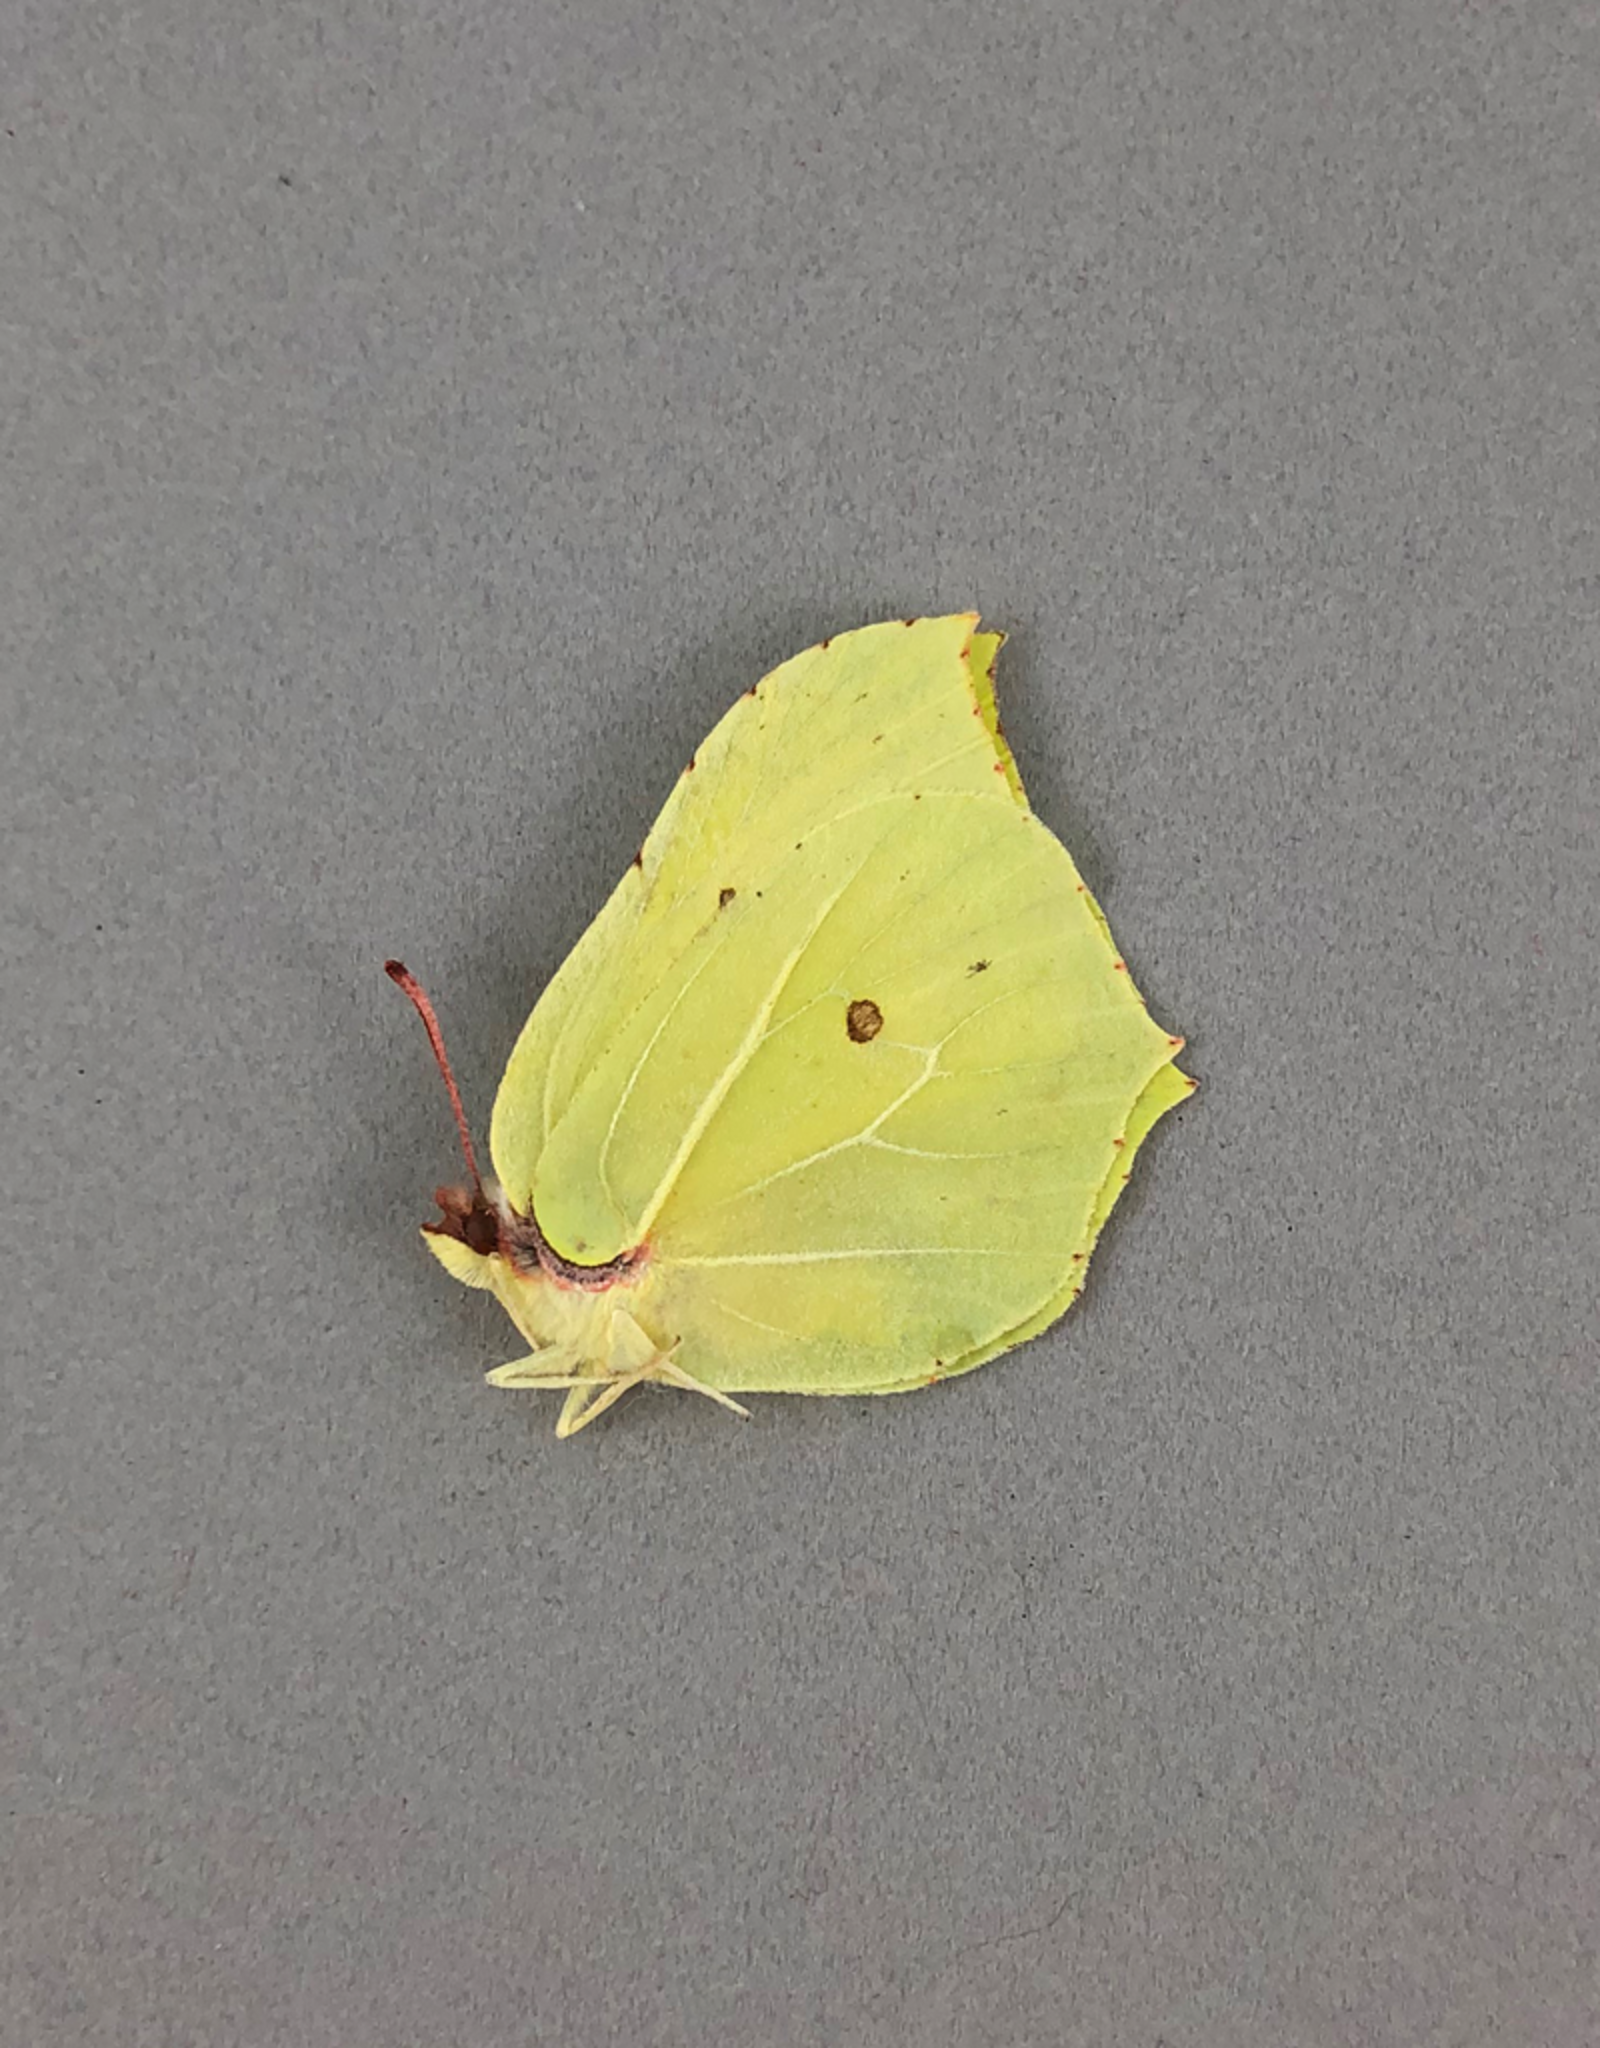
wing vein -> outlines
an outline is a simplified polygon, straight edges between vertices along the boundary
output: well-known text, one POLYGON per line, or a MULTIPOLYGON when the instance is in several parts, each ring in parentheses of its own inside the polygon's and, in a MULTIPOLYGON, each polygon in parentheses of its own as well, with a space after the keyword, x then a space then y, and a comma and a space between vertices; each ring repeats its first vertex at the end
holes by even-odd
POLYGON ((988 1247, 936 1246, 883 1246, 764 1254, 683 1256, 673 1262, 681 1267, 768 1266, 878 1258, 943 1257, 1015 1258, 1033 1259, 1039 1255, 1028 1249, 988 1247))
POLYGON ((598 1155, 597 1168, 602 1187, 613 1206, 617 1206, 609 1183, 608 1168, 609 1155, 619 1120, 660 1038, 678 1009, 716 955, 715 948, 709 950, 691 975, 687 978, 658 1023, 636 1061, 614 1108, 598 1155))
POLYGON ((861 1130, 773 1171, 757 1181, 741 1186, 714 1206, 718 1207, 760 1191, 791 1174, 805 1169, 858 1144, 876 1142, 875 1134, 887 1118, 910 1101, 935 1075, 938 1047, 925 1051, 925 1068, 897 1097, 867 1123, 861 1130))
POLYGON ((646 1237, 684 1167, 728 1093, 763 1040, 780 996, 831 914, 862 873, 876 851, 875 845, 824 903, 803 937, 784 959, 740 1043, 702 1099, 636 1227, 639 1239, 646 1237))

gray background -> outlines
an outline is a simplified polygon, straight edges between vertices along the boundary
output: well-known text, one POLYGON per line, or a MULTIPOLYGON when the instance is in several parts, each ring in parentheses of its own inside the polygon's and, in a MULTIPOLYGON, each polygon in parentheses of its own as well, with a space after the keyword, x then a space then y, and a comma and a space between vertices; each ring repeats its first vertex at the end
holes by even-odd
POLYGON ((1584 2044, 1600 2038, 1595 992, 1600 318, 1600 26, 1590 5, 803 5, 9 4, 0 41, 6 1100, 4 2039, 32 2044, 1139 2044, 1584 2044), (1203 1089, 1151 1142, 1077 1312, 1029 1350, 945 1390, 880 1403, 761 1400, 748 1427, 695 1400, 640 1396, 570 1446, 552 1440, 555 1402, 485 1390, 511 1329, 431 1265, 413 1233, 456 1155, 419 1029, 378 969, 398 951, 435 989, 478 1121, 524 1011, 607 892, 697 739, 761 670, 831 630, 971 602, 1011 630, 1003 702, 1035 805, 1076 850, 1159 1017, 1187 1034, 1203 1089))

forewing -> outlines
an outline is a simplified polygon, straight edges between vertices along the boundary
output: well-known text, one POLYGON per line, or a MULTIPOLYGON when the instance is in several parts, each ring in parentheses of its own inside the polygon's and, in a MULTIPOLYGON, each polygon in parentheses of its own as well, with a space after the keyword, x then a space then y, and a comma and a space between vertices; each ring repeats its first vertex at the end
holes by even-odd
POLYGON ((537 1181, 550 1185, 550 1162, 540 1165, 551 1135, 600 1067, 631 1027, 641 1043, 699 965, 708 930, 738 903, 742 909, 793 848, 852 813, 913 793, 963 792, 1025 810, 1021 784, 998 727, 990 675, 1000 635, 975 633, 975 614, 871 626, 839 636, 782 664, 730 709, 680 778, 634 864, 545 991, 513 1050, 494 1108, 490 1142, 496 1173, 515 1205, 526 1208, 537 1181))

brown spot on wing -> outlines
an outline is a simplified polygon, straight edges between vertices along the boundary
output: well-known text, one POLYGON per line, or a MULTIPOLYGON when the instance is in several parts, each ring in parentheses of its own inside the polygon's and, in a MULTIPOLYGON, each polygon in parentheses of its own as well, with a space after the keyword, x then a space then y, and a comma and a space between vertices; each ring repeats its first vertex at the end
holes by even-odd
POLYGON ((989 959, 979 959, 970 965, 967 971, 969 975, 975 975, 985 971, 990 967, 989 959))
POLYGON ((846 1021, 847 1034, 853 1042, 864 1043, 876 1037, 883 1027, 883 1015, 878 1005, 870 999, 855 999, 848 1006, 846 1021))
POLYGON ((725 886, 719 891, 718 905, 719 909, 723 909, 736 898, 736 889, 730 886, 725 886))

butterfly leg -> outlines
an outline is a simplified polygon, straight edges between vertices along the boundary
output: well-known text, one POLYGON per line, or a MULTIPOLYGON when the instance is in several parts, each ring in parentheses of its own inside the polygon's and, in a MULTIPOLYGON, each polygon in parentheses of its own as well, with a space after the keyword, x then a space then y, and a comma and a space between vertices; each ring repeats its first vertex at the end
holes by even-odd
POLYGON ((614 1356, 611 1370, 582 1369, 587 1362, 553 1346, 495 1369, 486 1376, 489 1385, 516 1390, 569 1390, 557 1426, 557 1436, 568 1437, 615 1402, 625 1391, 649 1377, 654 1361, 652 1356, 630 1370, 617 1370, 614 1356))
POLYGON ((673 1384, 704 1395, 745 1419, 750 1419, 750 1411, 727 1394, 699 1380, 678 1365, 672 1355, 664 1354, 658 1359, 655 1377, 665 1384, 673 1384))
POLYGON ((569 1394, 557 1423, 556 1434, 559 1439, 569 1437, 593 1421, 624 1394, 650 1376, 650 1369, 646 1366, 612 1379, 601 1382, 602 1391, 595 1393, 590 1386, 575 1386, 569 1394))
POLYGON ((557 1436, 566 1438, 593 1420, 633 1387, 647 1383, 674 1385, 705 1395, 741 1417, 749 1420, 749 1410, 719 1390, 708 1386, 678 1366, 669 1354, 659 1354, 644 1364, 604 1384, 604 1391, 597 1394, 590 1392, 595 1382, 574 1383, 557 1424, 557 1436))
POLYGON ((567 1353, 559 1353, 554 1357, 547 1349, 510 1362, 492 1370, 486 1376, 487 1383, 500 1388, 517 1389, 579 1388, 609 1385, 613 1377, 611 1373, 569 1369, 584 1362, 567 1353))
POLYGON ((609 1329, 609 1353, 606 1370, 598 1382, 602 1390, 597 1393, 574 1382, 557 1424, 557 1437, 566 1438, 589 1424, 633 1387, 658 1376, 664 1357, 655 1342, 631 1315, 620 1309, 612 1313, 609 1329))
POLYGON ((611 1319, 611 1363, 614 1369, 630 1369, 634 1383, 641 1378, 662 1384, 674 1385, 707 1396, 748 1420, 748 1411, 728 1396, 693 1376, 677 1362, 678 1340, 662 1348, 627 1311, 618 1309, 611 1319))
POLYGON ((567 1438, 598 1417, 635 1386, 650 1382, 673 1385, 702 1394, 748 1420, 749 1411, 729 1396, 692 1375, 676 1361, 677 1342, 663 1350, 627 1311, 617 1310, 611 1318, 609 1358, 601 1371, 572 1351, 554 1346, 502 1366, 487 1374, 489 1384, 514 1389, 565 1389, 568 1393, 555 1429, 558 1437, 567 1438))
POLYGON ((747 1419, 748 1411, 725 1394, 694 1377, 676 1362, 677 1341, 663 1350, 627 1311, 618 1309, 611 1318, 610 1379, 601 1392, 595 1394, 575 1383, 558 1422, 557 1435, 565 1438, 588 1424, 632 1387, 648 1382, 675 1385, 704 1395, 747 1419))
POLYGON ((620 1382, 612 1372, 562 1370, 563 1365, 583 1364, 569 1354, 552 1359, 549 1351, 538 1352, 495 1369, 486 1376, 489 1385, 516 1390, 569 1390, 557 1426, 557 1436, 568 1436, 617 1398, 637 1377, 620 1382))

